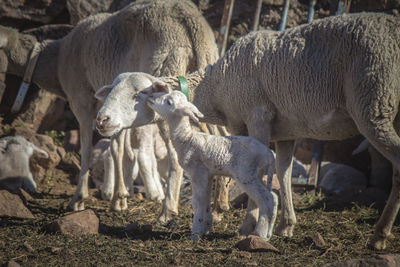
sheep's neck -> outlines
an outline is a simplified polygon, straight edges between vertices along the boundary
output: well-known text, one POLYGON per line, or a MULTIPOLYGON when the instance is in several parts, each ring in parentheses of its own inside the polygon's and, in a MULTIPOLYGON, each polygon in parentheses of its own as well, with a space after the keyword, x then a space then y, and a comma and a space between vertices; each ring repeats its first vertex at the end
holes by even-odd
MULTIPOLYGON (((65 98, 65 94, 63 93, 62 88, 58 79, 57 67, 60 43, 59 41, 50 41, 43 43, 42 47, 32 78, 32 82, 39 86, 41 88, 65 98)), ((19 39, 24 38, 24 41, 18 40, 13 50, 9 51, 8 60, 9 58, 9 64, 7 72, 18 76, 23 77, 28 63, 30 53, 33 48, 35 40, 32 36, 32 40, 26 41, 26 37, 22 37, 25 35, 20 34, 19 39), (13 55, 18 52, 18 55, 13 55)))
MULTIPOLYGON (((189 100, 191 102, 203 113, 204 117, 201 121, 214 124, 225 125, 226 123, 225 119, 221 112, 218 111, 218 107, 213 103, 214 97, 214 87, 210 86, 212 77, 211 69, 207 68, 206 70, 200 70, 192 73, 186 76, 188 86, 188 90, 189 100)), ((178 79, 175 77, 164 77, 163 81, 167 83, 171 89, 176 90, 181 90, 178 79)))
POLYGON ((190 124, 189 117, 185 116, 183 117, 179 117, 169 118, 168 117, 167 122, 169 126, 170 136, 173 144, 176 149, 179 150, 180 146, 183 144, 187 143, 192 139, 193 135, 193 133, 192 128, 190 124))

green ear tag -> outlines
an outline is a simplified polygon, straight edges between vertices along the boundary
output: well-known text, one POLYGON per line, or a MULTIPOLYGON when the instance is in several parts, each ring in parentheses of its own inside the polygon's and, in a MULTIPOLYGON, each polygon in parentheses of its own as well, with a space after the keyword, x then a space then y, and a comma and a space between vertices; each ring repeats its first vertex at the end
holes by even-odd
POLYGON ((188 102, 189 101, 188 88, 188 86, 187 81, 185 77, 179 76, 180 77, 176 77, 178 78, 181 91, 187 98, 188 102))

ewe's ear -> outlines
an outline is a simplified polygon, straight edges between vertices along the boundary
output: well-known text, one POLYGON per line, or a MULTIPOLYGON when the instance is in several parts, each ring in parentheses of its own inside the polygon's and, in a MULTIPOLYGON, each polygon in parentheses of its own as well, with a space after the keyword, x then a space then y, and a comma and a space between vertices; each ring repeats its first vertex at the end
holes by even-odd
POLYGON ((37 154, 39 157, 44 158, 49 158, 49 156, 47 152, 41 149, 35 145, 31 143, 31 147, 33 148, 33 154, 37 154))
POLYGON ((167 84, 164 83, 160 81, 155 81, 152 85, 152 92, 154 93, 161 92, 165 93, 169 93, 169 89, 167 85, 167 84))
POLYGON ((97 90, 95 94, 95 98, 103 102, 104 102, 108 94, 109 94, 113 87, 113 84, 109 85, 106 85, 97 90))
POLYGON ((197 108, 196 106, 189 102, 188 102, 184 104, 186 105, 185 106, 179 109, 180 113, 183 115, 189 116, 191 118, 196 122, 200 121, 199 120, 199 118, 203 118, 204 116, 197 108))

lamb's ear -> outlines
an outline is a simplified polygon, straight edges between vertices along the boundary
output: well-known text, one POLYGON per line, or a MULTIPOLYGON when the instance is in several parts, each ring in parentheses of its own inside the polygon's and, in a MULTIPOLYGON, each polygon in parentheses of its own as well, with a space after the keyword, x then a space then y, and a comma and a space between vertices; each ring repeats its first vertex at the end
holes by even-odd
POLYGON ((113 84, 109 84, 111 85, 106 85, 97 90, 95 94, 95 98, 103 102, 104 102, 107 96, 110 92, 114 86, 113 84))
POLYGON ((153 81, 152 88, 152 93, 162 92, 165 93, 169 93, 170 91, 167 85, 167 84, 164 83, 160 81, 155 81, 154 83, 153 81))
POLYGON ((32 143, 30 143, 30 144, 33 149, 33 154, 37 154, 39 157, 44 158, 49 158, 49 156, 47 152, 41 149, 32 143))
POLYGON ((197 108, 196 106, 189 102, 186 102, 184 107, 183 107, 180 109, 179 109, 182 115, 186 115, 193 119, 196 122, 200 121, 199 120, 199 118, 203 118, 204 116, 197 108))

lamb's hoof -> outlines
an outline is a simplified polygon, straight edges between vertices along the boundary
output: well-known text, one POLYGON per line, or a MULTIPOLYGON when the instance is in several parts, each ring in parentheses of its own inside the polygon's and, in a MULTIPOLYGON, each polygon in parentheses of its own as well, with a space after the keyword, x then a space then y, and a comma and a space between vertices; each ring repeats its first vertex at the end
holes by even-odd
POLYGON ((161 224, 165 224, 173 219, 174 215, 177 215, 178 213, 167 209, 165 208, 164 207, 160 215, 158 216, 157 221, 161 224))
POLYGON ((107 201, 111 201, 113 197, 113 192, 101 191, 101 197, 102 199, 107 201))
POLYGON ((371 238, 370 242, 370 246, 375 249, 378 250, 384 250, 386 247, 386 238, 374 235, 371 238))
POLYGON ((290 226, 285 224, 281 224, 281 223, 276 227, 275 234, 277 235, 287 237, 292 237, 293 235, 294 226, 290 226))
POLYGON ((255 224, 249 223, 247 224, 241 224, 243 225, 239 228, 239 232, 240 236, 247 236, 251 234, 251 232, 252 234, 255 228, 255 224))
POLYGON ((127 210, 128 209, 127 198, 126 197, 122 199, 121 200, 120 205, 121 207, 122 212, 123 210, 127 210))

